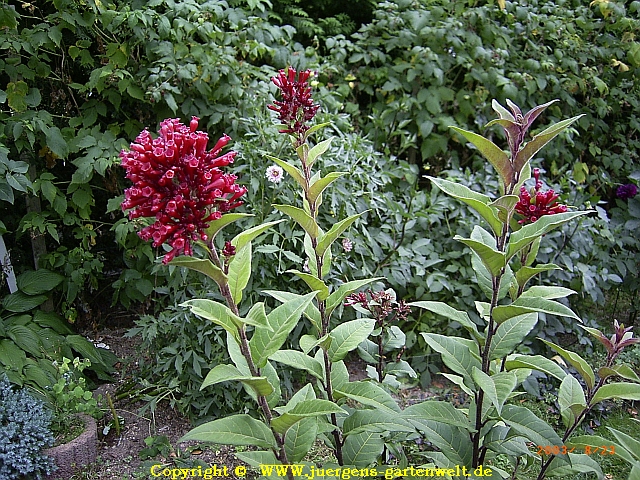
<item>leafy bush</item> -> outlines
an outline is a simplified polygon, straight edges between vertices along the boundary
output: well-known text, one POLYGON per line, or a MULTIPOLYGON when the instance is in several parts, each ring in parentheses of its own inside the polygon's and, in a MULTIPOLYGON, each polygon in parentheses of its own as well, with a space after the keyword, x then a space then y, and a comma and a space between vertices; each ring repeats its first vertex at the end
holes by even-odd
POLYGON ((0 380, 0 475, 4 478, 9 479, 34 478, 41 479, 44 474, 50 474, 55 467, 51 459, 43 456, 42 450, 53 444, 54 440, 49 427, 51 415, 50 411, 45 408, 43 403, 32 397, 26 389, 14 390, 5 375, 0 380))

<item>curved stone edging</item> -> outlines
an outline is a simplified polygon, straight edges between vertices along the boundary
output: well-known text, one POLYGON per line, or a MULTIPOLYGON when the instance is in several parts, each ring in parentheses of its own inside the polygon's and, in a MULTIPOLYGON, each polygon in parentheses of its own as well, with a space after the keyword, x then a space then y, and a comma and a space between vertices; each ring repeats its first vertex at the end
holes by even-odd
POLYGON ((44 477, 47 480, 66 480, 82 467, 95 461, 97 454, 97 424, 93 417, 83 414, 76 415, 83 420, 85 426, 84 430, 79 436, 67 443, 44 450, 43 453, 53 459, 54 462, 58 468, 51 475, 44 477))

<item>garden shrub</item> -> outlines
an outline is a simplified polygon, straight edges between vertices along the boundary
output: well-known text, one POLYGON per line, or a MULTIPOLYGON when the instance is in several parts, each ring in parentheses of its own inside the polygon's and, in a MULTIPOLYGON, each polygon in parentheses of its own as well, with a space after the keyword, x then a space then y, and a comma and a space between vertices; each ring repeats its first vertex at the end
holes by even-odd
POLYGON ((41 479, 44 474, 51 474, 55 467, 52 460, 43 455, 42 450, 47 447, 52 446, 54 442, 50 429, 51 412, 45 408, 44 404, 30 395, 25 388, 15 391, 4 374, 0 379, 0 475, 6 479, 36 478, 41 479))

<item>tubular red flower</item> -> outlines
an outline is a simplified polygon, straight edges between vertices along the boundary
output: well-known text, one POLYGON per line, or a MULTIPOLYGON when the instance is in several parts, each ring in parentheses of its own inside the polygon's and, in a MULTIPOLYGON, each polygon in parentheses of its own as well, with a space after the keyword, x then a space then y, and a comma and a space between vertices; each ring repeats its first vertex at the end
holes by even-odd
POLYGON ((548 215, 566 212, 568 208, 564 205, 560 204, 556 201, 559 197, 554 190, 550 190, 543 192, 541 191, 542 185, 540 178, 540 172, 538 168, 534 168, 533 172, 535 180, 535 187, 528 191, 523 185, 520 190, 520 198, 514 210, 524 218, 517 221, 521 224, 533 223, 543 216, 548 215))
POLYGON ((286 128, 279 131, 282 133, 287 133, 299 136, 303 135, 310 127, 306 124, 311 121, 318 111, 319 105, 313 103, 311 95, 312 90, 308 83, 308 80, 311 74, 310 70, 298 72, 293 67, 288 67, 287 70, 280 70, 277 76, 272 78, 272 82, 277 86, 281 93, 282 101, 274 101, 274 105, 269 105, 268 108, 278 113, 279 120, 286 128))
POLYGON ((235 184, 237 176, 223 172, 219 169, 232 163, 237 152, 229 152, 219 156, 220 152, 231 139, 224 134, 210 151, 206 149, 209 138, 207 133, 197 130, 199 118, 193 116, 188 126, 181 123, 179 119, 167 119, 161 122, 158 138, 153 139, 146 129, 137 136, 129 151, 123 149, 120 154, 122 167, 126 169, 126 177, 134 183, 125 192, 125 199, 122 204, 122 210, 129 210, 129 218, 155 217, 156 222, 143 228, 138 234, 144 241, 152 241, 155 248, 166 242, 171 248, 162 261, 166 264, 179 254, 192 255, 192 241, 208 239, 205 233, 210 221, 221 218, 221 212, 226 212, 241 205, 240 197, 248 190, 235 184))

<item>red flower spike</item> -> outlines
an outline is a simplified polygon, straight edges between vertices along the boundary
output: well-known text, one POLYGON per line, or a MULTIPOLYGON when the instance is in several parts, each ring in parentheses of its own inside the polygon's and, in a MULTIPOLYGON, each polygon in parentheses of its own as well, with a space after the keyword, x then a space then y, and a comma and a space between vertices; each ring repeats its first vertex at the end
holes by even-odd
POLYGON ((272 82, 277 86, 281 93, 282 101, 274 101, 274 105, 269 105, 268 108, 278 113, 279 121, 287 127, 279 132, 286 133, 302 137, 310 127, 306 124, 313 119, 319 109, 319 105, 313 103, 311 95, 312 90, 307 81, 311 75, 311 71, 309 70, 298 72, 292 67, 288 67, 287 70, 280 70, 277 76, 272 78, 272 82))
POLYGON ((219 153, 231 139, 226 135, 220 138, 212 150, 207 151, 208 134, 197 130, 199 118, 193 116, 188 126, 181 123, 179 119, 167 119, 161 122, 158 138, 153 139, 146 129, 137 136, 129 151, 123 150, 120 154, 122 167, 126 169, 126 177, 134 183, 125 192, 125 199, 122 204, 123 210, 129 210, 129 218, 155 217, 156 222, 143 228, 138 234, 144 241, 152 241, 155 248, 167 242, 171 249, 162 260, 166 264, 179 254, 192 255, 192 241, 207 240, 205 232, 212 220, 220 219, 222 213, 242 205, 239 199, 248 189, 235 184, 237 177, 220 169, 232 163, 237 152, 219 153))
POLYGON ((540 169, 534 168, 533 173, 535 181, 535 187, 528 191, 523 185, 520 190, 520 199, 515 207, 515 211, 525 218, 518 221, 519 224, 533 223, 543 216, 548 215, 566 212, 568 208, 564 205, 560 204, 556 201, 559 197, 554 190, 549 190, 545 192, 541 192, 542 184, 540 177, 540 169))

